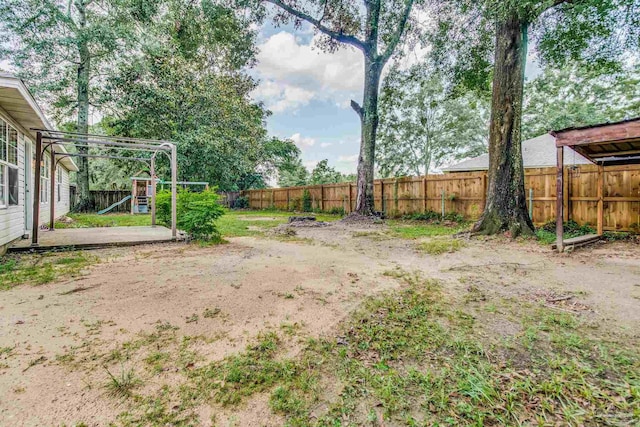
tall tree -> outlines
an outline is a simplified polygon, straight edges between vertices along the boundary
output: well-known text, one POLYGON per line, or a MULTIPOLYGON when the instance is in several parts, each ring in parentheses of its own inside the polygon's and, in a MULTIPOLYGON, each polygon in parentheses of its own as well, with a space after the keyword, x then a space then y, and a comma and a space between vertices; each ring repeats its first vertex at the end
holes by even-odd
POLYGON ((373 187, 376 139, 379 120, 378 113, 378 97, 382 71, 388 61, 396 52, 403 37, 411 26, 410 15, 413 7, 417 0, 337 0, 333 1, 317 0, 260 0, 261 3, 270 3, 280 8, 281 12, 276 17, 276 23, 286 23, 292 20, 298 26, 305 22, 313 26, 316 31, 325 36, 321 43, 321 47, 330 51, 337 49, 340 44, 352 46, 361 51, 364 57, 364 84, 362 105, 352 99, 351 106, 359 116, 361 123, 361 140, 357 173, 357 189, 356 212, 365 215, 372 214, 374 209, 373 196, 373 187))
MULTIPOLYGON (((249 94, 255 87, 255 82, 244 70, 254 62, 255 34, 233 11, 210 0, 199 2, 184 2, 180 0, 169 0, 164 8, 158 8, 145 27, 146 38, 135 54, 121 64, 108 81, 108 97, 103 101, 108 107, 109 126, 113 133, 137 137, 173 140, 177 143, 179 172, 182 179, 208 182, 224 190, 236 190, 264 187, 281 164, 291 160, 298 152, 293 142, 269 138, 265 128, 265 121, 268 114, 261 105, 251 101, 249 94)), ((167 173, 166 164, 159 163, 159 173, 167 173)))
POLYGON ((494 0, 483 2, 461 0, 445 3, 439 27, 447 36, 444 42, 436 43, 436 48, 451 47, 450 40, 459 49, 449 50, 441 57, 458 59, 454 70, 463 83, 478 84, 492 77, 492 101, 489 140, 490 160, 487 201, 482 217, 474 227, 476 233, 491 234, 507 230, 514 236, 524 233, 532 233, 533 225, 526 209, 521 144, 521 127, 525 68, 529 38, 531 28, 542 60, 561 65, 568 60, 587 62, 595 67, 603 68, 615 66, 622 50, 639 46, 638 25, 640 13, 640 0, 494 0), (489 57, 491 34, 493 38, 493 66, 489 57))
POLYGON ((387 74, 381 91, 380 106, 380 133, 376 155, 379 172, 383 177, 427 174, 450 162, 464 158, 478 155, 486 150, 489 107, 485 99, 472 92, 463 94, 451 92, 448 84, 441 75, 427 65, 420 63, 407 70, 402 70, 395 67, 387 74))
MULTIPOLYGON (((124 2, 115 0, 4 0, 0 6, 0 33, 9 41, 0 52, 0 57, 10 61, 19 76, 25 80, 34 91, 37 97, 54 107, 54 114, 59 123, 72 116, 76 116, 76 132, 88 133, 90 110, 95 92, 95 86, 100 79, 100 71, 108 67, 131 36, 130 20, 124 2)), ((89 192, 90 177, 87 157, 79 157, 78 162, 79 170, 77 177, 79 202, 76 206, 79 210, 91 210, 89 192)), ((87 145, 78 147, 80 153, 87 153, 87 145)))

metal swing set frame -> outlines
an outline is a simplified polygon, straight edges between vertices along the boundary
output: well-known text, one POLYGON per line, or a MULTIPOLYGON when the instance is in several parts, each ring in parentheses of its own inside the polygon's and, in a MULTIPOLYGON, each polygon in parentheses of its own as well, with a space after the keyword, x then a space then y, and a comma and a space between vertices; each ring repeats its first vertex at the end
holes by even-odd
MULTIPOLYGON (((155 179, 155 168, 156 158, 159 153, 163 153, 169 157, 171 172, 171 225, 172 239, 177 241, 177 151, 175 143, 170 141, 133 138, 41 129, 32 129, 36 134, 36 141, 34 175, 33 218, 31 247, 38 247, 38 234, 40 226, 40 196, 41 186, 40 182, 42 165, 46 150, 48 149, 51 163, 50 172, 50 190, 51 194, 49 206, 50 212, 49 231, 55 231, 55 199, 54 195, 56 185, 55 176, 58 163, 65 157, 77 157, 134 160, 149 164, 151 177, 155 179), (114 155, 108 154, 71 153, 64 150, 56 151, 56 147, 70 146, 87 148, 93 146, 128 152, 142 152, 151 153, 151 157, 114 155)), ((152 227, 156 227, 156 180, 151 178, 152 186, 151 205, 152 227)))

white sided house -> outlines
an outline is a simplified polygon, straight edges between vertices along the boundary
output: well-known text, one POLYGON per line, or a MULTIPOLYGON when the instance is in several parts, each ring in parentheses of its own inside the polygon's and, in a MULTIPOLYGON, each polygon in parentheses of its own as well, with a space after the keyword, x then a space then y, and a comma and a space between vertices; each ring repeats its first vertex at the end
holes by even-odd
MULTIPOLYGON (((9 74, 0 73, 0 253, 3 253, 12 241, 30 236, 33 222, 33 199, 35 160, 35 129, 53 129, 24 83, 19 79, 9 74)), ((70 210, 69 172, 79 170, 70 157, 61 157, 54 165, 47 147, 41 164, 40 183, 40 224, 47 224, 51 218, 49 204, 54 197, 55 218, 62 216, 70 210), (54 184, 52 189, 51 182, 53 175, 54 184)), ((57 152, 64 152, 64 148, 57 147, 57 152)))

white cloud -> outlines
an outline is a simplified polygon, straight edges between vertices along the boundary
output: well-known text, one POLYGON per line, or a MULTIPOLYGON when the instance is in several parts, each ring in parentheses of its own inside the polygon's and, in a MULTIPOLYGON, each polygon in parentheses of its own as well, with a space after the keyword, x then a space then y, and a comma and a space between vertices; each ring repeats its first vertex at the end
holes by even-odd
POLYGON ((314 138, 306 137, 302 137, 300 133, 297 133, 293 135, 288 139, 291 139, 297 147, 301 149, 305 148, 312 147, 316 142, 314 138))
POLYGON ((355 155, 351 155, 347 156, 342 155, 338 157, 338 162, 354 163, 357 162, 359 156, 356 153, 355 155))
POLYGON ((298 109, 315 99, 320 100, 328 100, 340 105, 348 105, 349 99, 360 96, 363 82, 363 59, 360 53, 351 48, 343 48, 331 54, 313 47, 319 36, 314 36, 307 45, 302 39, 290 33, 283 31, 269 37, 259 46, 258 63, 256 70, 261 81, 253 96, 257 99, 264 101, 268 108, 275 112, 298 109))
POLYGON ((320 144, 320 145, 321 148, 325 148, 329 147, 333 145, 333 143, 328 142, 324 142, 320 144))
POLYGON ((319 162, 320 161, 314 160, 310 160, 312 161, 304 161, 303 164, 309 171, 312 171, 319 162))
POLYGON ((357 153, 353 155, 340 155, 337 160, 336 165, 336 169, 341 172, 349 174, 350 173, 355 173, 357 168, 357 164, 359 156, 357 153))

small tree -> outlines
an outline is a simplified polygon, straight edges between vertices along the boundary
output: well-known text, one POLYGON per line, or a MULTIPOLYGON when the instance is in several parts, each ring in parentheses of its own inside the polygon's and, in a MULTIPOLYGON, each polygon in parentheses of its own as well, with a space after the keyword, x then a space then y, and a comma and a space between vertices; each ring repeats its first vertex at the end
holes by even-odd
MULTIPOLYGON (((190 239, 207 241, 219 239, 220 235, 215 223, 216 220, 224 214, 224 210, 218 202, 219 196, 212 188, 199 193, 183 190, 178 192, 177 203, 177 228, 185 232, 190 239)), ((156 201, 157 217, 160 223, 169 226, 171 221, 171 191, 162 191, 157 194, 156 201)))

